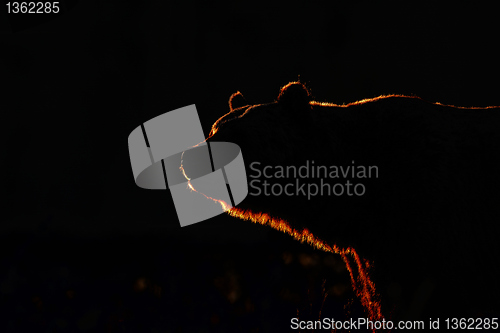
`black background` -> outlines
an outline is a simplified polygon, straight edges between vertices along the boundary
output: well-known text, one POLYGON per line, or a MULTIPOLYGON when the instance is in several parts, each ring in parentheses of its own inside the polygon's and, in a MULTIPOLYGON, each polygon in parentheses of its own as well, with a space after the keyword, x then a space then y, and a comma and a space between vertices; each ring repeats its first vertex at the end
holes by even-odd
MULTIPOLYGON (((498 24, 495 7, 459 4, 354 1, 329 4, 317 1, 254 1, 247 3, 214 2, 106 1, 63 2, 61 14, 7 14, 5 6, 1 11, 1 90, 3 170, 2 187, 4 205, 0 227, 3 248, 0 273, 4 331, 68 331, 202 331, 286 331, 296 309, 308 303, 302 294, 279 309, 281 302, 252 300, 252 293, 284 295, 277 285, 284 285, 284 272, 271 282, 290 254, 308 270, 308 260, 330 260, 265 228, 223 216, 181 229, 169 192, 142 190, 135 185, 129 163, 127 137, 136 126, 162 113, 195 103, 206 135, 212 123, 228 111, 227 98, 239 89, 250 103, 273 102, 281 86, 298 78, 307 83, 315 99, 339 104, 390 93, 417 95, 427 100, 462 106, 499 105, 498 24), (223 285, 230 285, 234 270, 245 283, 238 299, 231 304, 223 285), (278 322, 274 319, 281 312, 286 321, 278 322), (148 287, 137 287, 141 277, 148 287)), ((288 279, 306 291, 308 281, 301 273, 288 279)), ((313 285, 318 284, 325 272, 316 274, 313 285)))

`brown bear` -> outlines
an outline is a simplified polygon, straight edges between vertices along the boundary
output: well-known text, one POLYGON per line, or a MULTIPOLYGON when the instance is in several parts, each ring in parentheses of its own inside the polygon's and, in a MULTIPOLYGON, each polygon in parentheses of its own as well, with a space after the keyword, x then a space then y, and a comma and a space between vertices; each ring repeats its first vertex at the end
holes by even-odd
POLYGON ((297 230, 307 229, 317 237, 340 248, 353 247, 360 256, 373 264, 372 278, 381 297, 382 310, 394 311, 395 317, 458 316, 487 316, 488 311, 498 311, 499 250, 498 246, 500 207, 500 175, 500 111, 499 107, 465 108, 428 102, 416 96, 387 95, 342 105, 313 101, 310 92, 302 82, 292 82, 282 87, 276 102, 250 106, 239 92, 231 96, 229 103, 230 111, 214 123, 208 140, 233 142, 241 146, 249 184, 249 195, 237 208, 267 213, 286 221, 297 230), (402 290, 402 296, 391 304, 383 301, 395 298, 385 297, 394 286, 402 290))

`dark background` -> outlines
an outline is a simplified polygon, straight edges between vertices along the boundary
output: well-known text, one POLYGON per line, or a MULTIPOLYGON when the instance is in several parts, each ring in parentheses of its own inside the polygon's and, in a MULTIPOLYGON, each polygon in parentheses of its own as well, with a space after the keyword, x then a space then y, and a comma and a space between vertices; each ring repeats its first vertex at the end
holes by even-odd
POLYGON ((3 310, 0 331, 78 332, 83 331, 181 332, 200 331, 288 331, 289 320, 301 309, 321 305, 321 282, 326 278, 329 288, 331 313, 342 313, 342 304, 350 295, 339 258, 318 253, 268 229, 223 216, 181 229, 168 191, 144 191, 135 185, 129 163, 127 137, 136 126, 162 113, 195 103, 206 135, 212 123, 228 111, 227 98, 239 89, 250 103, 273 102, 281 86, 299 78, 308 84, 316 100, 343 103, 390 93, 417 95, 427 100, 462 106, 499 105, 498 26, 496 7, 416 2, 345 1, 327 5, 318 1, 255 1, 239 4, 227 2, 93 1, 66 1, 60 14, 7 14, 5 5, 0 16, 0 61, 3 166, 2 189, 0 292, 3 310))

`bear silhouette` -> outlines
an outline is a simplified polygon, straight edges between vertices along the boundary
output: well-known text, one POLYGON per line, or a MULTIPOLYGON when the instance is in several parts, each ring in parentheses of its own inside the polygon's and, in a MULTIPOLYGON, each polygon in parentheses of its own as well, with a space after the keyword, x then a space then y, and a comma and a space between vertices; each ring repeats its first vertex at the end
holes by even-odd
POLYGON ((250 105, 239 91, 232 95, 229 102, 230 111, 214 124, 208 140, 234 142, 242 148, 249 184, 249 194, 239 207, 283 218, 298 230, 305 228, 328 243, 342 247, 353 246, 363 258, 373 263, 373 279, 381 296, 382 308, 397 317, 412 316, 422 318, 429 316, 483 316, 499 309, 497 281, 500 277, 498 266, 498 246, 500 207, 499 203, 500 167, 500 111, 498 107, 464 108, 428 102, 416 96, 387 95, 343 105, 315 102, 306 86, 299 82, 292 82, 281 88, 277 100, 271 103, 250 105), (308 177, 280 173, 280 170, 298 170, 302 165, 310 169, 308 177), (311 170, 320 166, 328 171, 325 177, 311 176, 311 170), (395 285, 402 290, 402 298, 388 296, 395 285), (324 188, 324 194, 307 195, 308 185, 313 190, 324 188), (290 183, 288 194, 281 190, 290 183), (306 190, 296 191, 302 183, 306 190), (336 169, 338 177, 329 176, 336 169), (264 194, 264 180, 269 184, 264 194), (337 185, 337 194, 330 190, 337 185), (371 166, 372 175, 366 175, 371 166))

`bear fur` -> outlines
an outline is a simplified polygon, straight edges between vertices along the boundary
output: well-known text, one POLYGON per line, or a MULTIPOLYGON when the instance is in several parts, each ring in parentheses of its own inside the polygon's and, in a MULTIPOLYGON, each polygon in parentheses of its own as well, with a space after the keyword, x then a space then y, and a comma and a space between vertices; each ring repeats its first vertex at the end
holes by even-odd
MULTIPOLYGON (((425 305, 420 315, 476 316, 499 309, 497 281, 500 277, 499 271, 498 248, 500 205, 500 176, 500 111, 498 107, 464 108, 428 102, 416 96, 389 95, 342 105, 314 102, 308 89, 301 82, 292 82, 282 87, 276 101, 265 104, 249 105, 240 92, 232 95, 229 102, 230 111, 214 124, 208 140, 234 142, 241 147, 249 181, 252 174, 251 162, 260 162, 260 169, 265 166, 301 166, 313 160, 315 165, 335 166, 361 165, 378 167, 378 177, 360 180, 367 190, 362 196, 277 196, 249 195, 239 206, 286 219, 296 229, 306 228, 325 241, 355 248, 361 256, 373 262, 375 283, 381 295, 383 309, 402 315, 409 314, 418 294, 430 294, 420 299, 425 305), (395 304, 384 303, 389 289, 395 285, 401 287, 404 296, 395 304)), ((292 179, 268 179, 274 183, 287 184, 292 179)), ((318 183, 320 179, 306 179, 308 183, 318 183)))

